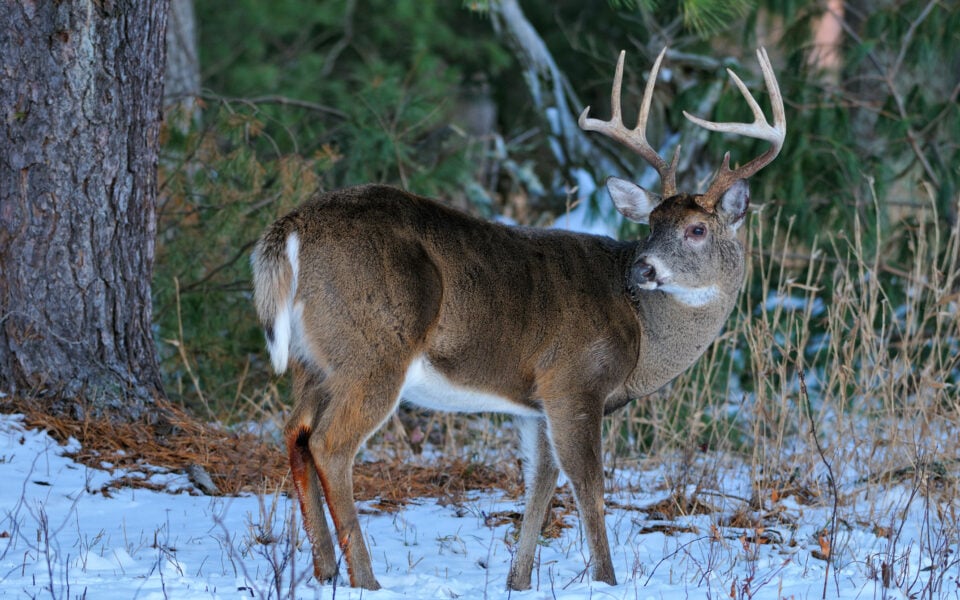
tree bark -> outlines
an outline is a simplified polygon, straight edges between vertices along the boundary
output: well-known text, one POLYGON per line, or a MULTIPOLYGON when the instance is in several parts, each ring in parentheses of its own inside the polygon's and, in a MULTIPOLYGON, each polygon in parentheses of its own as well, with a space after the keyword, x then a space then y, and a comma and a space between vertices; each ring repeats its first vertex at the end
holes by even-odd
POLYGON ((167 0, 65 0, 56 2, 23 0, 0 2, 0 132, 0 391, 18 394, 40 394, 69 400, 80 396, 101 407, 120 407, 129 414, 137 414, 163 393, 152 332, 150 283, 154 256, 156 173, 165 51, 167 0))

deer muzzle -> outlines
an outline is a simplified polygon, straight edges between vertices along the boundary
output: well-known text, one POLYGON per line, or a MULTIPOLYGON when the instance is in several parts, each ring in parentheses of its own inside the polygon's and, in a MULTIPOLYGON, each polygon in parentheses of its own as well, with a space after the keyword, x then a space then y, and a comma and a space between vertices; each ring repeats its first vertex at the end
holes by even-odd
POLYGON ((654 289, 657 285, 657 272, 654 266, 647 261, 645 257, 640 257, 635 262, 632 269, 631 278, 633 283, 638 287, 645 289, 654 289))

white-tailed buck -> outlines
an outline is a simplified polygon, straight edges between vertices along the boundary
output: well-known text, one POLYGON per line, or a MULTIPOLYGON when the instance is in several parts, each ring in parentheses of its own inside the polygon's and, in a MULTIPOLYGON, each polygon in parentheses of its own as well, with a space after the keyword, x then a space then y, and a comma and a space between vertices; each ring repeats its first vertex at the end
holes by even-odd
POLYGON ((647 82, 636 129, 626 129, 619 113, 624 54, 619 57, 612 92, 612 119, 604 122, 580 114, 579 125, 624 143, 657 169, 663 182, 660 196, 614 177, 606 185, 619 212, 632 221, 650 224, 650 234, 642 241, 623 241, 565 231, 511 227, 479 220, 426 198, 377 184, 324 193, 275 222, 261 237, 252 256, 256 304, 275 371, 293 370, 295 404, 285 431, 291 469, 312 550, 315 577, 322 581, 335 579, 339 568, 322 504, 326 500, 353 587, 378 588, 353 499, 352 463, 361 444, 385 422, 401 399, 427 408, 464 412, 499 412, 513 415, 521 435, 527 503, 508 584, 511 589, 529 589, 536 544, 561 469, 571 482, 590 548, 593 580, 616 583, 605 527, 601 433, 602 416, 664 386, 694 362, 717 335, 734 306, 744 275, 744 250, 736 235, 748 209, 749 195, 745 180, 777 157, 785 137, 785 108, 766 52, 757 51, 772 105, 772 126, 737 75, 730 73, 756 117, 753 123, 717 124, 684 114, 699 126, 769 141, 771 149, 737 169, 729 168, 729 152, 705 194, 678 194, 675 177, 680 148, 668 164, 646 140, 645 127, 662 54, 657 59, 647 82))

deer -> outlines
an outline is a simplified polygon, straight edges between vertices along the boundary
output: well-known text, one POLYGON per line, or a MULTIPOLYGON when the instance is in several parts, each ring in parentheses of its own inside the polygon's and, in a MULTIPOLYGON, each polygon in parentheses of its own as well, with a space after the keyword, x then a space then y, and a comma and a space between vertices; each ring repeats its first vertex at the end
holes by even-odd
POLYGON ((390 186, 371 184, 320 193, 267 227, 251 253, 255 303, 275 373, 291 370, 293 406, 283 432, 293 482, 311 549, 314 577, 324 583, 340 577, 333 539, 323 508, 326 503, 353 588, 379 589, 354 502, 352 468, 358 449, 387 421, 401 400, 430 409, 467 413, 494 412, 511 415, 519 433, 524 485, 524 513, 506 584, 511 590, 529 590, 536 546, 561 470, 569 481, 586 535, 594 581, 616 584, 604 517, 604 480, 601 436, 603 416, 665 386, 695 362, 718 335, 734 307, 745 276, 745 250, 737 235, 750 201, 747 179, 777 158, 786 136, 786 118, 778 84, 765 49, 756 51, 774 114, 772 126, 740 77, 727 70, 754 114, 754 123, 716 123, 683 113, 693 123, 712 131, 746 136, 770 143, 768 150, 739 167, 731 168, 729 151, 704 194, 679 193, 676 186, 679 146, 669 164, 646 139, 646 124, 665 47, 650 70, 635 129, 624 126, 620 105, 625 51, 619 54, 611 94, 611 120, 589 118, 589 106, 579 115, 579 126, 623 144, 656 169, 662 183, 660 195, 613 176, 605 184, 616 209, 628 220, 650 225, 645 239, 625 241, 556 229, 518 227, 482 220, 429 199, 390 186))

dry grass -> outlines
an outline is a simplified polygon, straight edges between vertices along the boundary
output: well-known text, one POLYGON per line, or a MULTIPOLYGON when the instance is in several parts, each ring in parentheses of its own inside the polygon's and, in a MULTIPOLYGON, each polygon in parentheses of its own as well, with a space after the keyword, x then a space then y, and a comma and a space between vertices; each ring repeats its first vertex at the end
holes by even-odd
MULTIPOLYGON (((688 458, 707 450, 742 456, 750 463, 756 497, 797 495, 805 503, 830 496, 829 485, 854 484, 898 472, 904 480, 935 468, 941 484, 956 488, 960 450, 960 321, 957 316, 960 299, 960 225, 945 231, 932 208, 912 225, 902 224, 896 240, 879 237, 880 224, 853 223, 850 230, 829 235, 800 256, 788 241, 791 222, 776 215, 756 214, 748 228, 748 280, 761 289, 742 294, 740 305, 725 331, 702 359, 667 389, 610 417, 608 431, 624 432, 653 455, 660 455, 673 462, 666 470, 689 469, 697 462, 688 458), (909 254, 899 260, 888 259, 896 245, 906 245, 909 254), (829 484, 828 469, 837 474, 837 480, 829 484)), ((702 471, 682 474, 677 478, 696 485, 717 475, 702 471)), ((607 436, 608 455, 624 454, 623 437, 607 436)))

